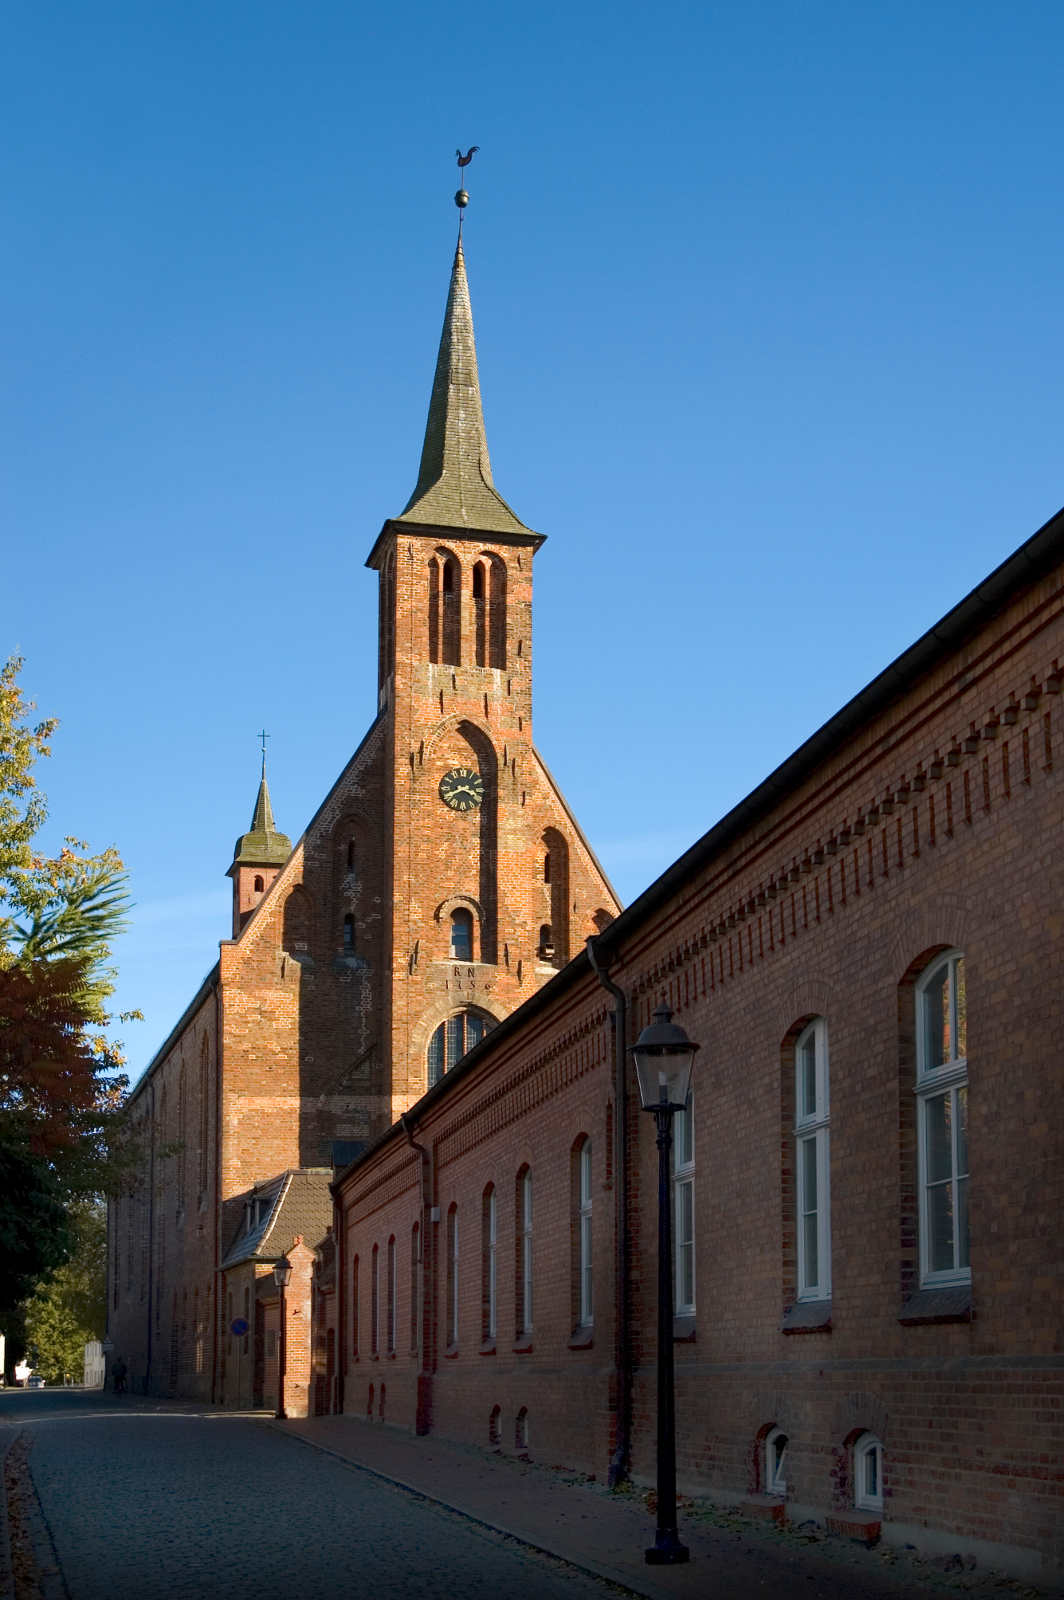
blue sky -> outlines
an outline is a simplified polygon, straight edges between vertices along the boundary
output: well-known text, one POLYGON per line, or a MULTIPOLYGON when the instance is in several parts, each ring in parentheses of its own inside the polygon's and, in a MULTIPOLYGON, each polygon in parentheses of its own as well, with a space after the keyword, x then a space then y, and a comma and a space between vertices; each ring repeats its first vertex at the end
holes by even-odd
POLYGON ((1064 500, 1060 421, 1062 224, 1059 109, 1064 9, 1043 3, 704 4, 431 5, 98 3, 9 6, 3 26, 5 367, 0 515, 5 599, 0 650, 25 654, 24 686, 62 724, 42 779, 51 800, 50 844, 69 831, 126 856, 137 910, 121 946, 118 1004, 147 1014, 124 1034, 134 1072, 146 1063, 211 965, 228 926, 232 843, 251 819, 259 727, 271 731, 270 778, 279 825, 298 836, 373 718, 375 692, 375 578, 362 565, 383 520, 406 503, 416 471, 453 246, 454 147, 477 143, 465 240, 495 481, 525 522, 549 536, 536 564, 535 739, 626 901, 1056 510, 1064 500))

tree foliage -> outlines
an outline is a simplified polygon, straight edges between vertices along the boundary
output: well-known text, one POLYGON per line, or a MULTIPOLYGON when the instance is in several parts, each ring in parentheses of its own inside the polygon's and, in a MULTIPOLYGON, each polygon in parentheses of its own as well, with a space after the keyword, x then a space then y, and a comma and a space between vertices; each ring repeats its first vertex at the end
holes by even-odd
POLYGON ((36 849, 48 811, 33 769, 38 758, 49 755, 55 719, 34 722, 18 680, 22 660, 12 657, 0 671, 0 1256, 12 1269, 0 1275, 0 1313, 21 1302, 39 1280, 58 1269, 71 1250, 70 1208, 109 1187, 120 1159, 124 1080, 120 1050, 107 1037, 113 974, 109 968, 110 943, 122 927, 127 904, 124 867, 115 849, 89 855, 83 842, 69 836, 56 857, 36 849))
POLYGON ((69 1257, 29 1299, 24 1310, 25 1339, 32 1366, 50 1383, 62 1383, 67 1375, 79 1384, 83 1377, 84 1346, 91 1340, 103 1337, 106 1321, 106 1215, 102 1204, 76 1205, 71 1215, 72 1252, 69 1257))

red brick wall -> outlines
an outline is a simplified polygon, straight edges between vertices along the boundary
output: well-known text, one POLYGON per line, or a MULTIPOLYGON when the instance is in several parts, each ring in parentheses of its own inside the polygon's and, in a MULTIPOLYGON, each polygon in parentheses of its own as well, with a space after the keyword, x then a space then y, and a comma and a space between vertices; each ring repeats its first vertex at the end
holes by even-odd
MULTIPOLYGON (((1062 1307, 1056 1235, 1064 1192, 1064 1132, 1054 1108, 1060 1085, 1061 934, 1064 720, 1056 662, 1064 656, 1061 574, 1024 593, 975 639, 842 745, 744 834, 693 870, 669 901, 634 925, 610 974, 633 997, 632 1036, 663 997, 701 1047, 695 1086, 697 1312, 694 1341, 676 1345, 680 1481, 734 1499, 758 1488, 756 1438, 774 1423, 789 1433, 788 1502, 796 1516, 852 1503, 850 1442, 864 1428, 885 1444, 885 1524, 917 1537, 924 1528, 1060 1566, 1064 1558, 1062 1307), (913 979, 931 953, 962 948, 967 966, 971 1195, 971 1318, 909 1325, 898 1318, 918 1279, 914 1214, 913 979), (825 1016, 830 1034, 832 1293, 830 1326, 796 1335, 781 1326, 793 1293, 793 1150, 785 1050, 799 1021, 825 1016)), ((612 1230, 603 1159, 613 1083, 605 996, 581 978, 416 1114, 416 1137, 433 1151, 437 1294, 430 1354, 431 1426, 485 1444, 492 1407, 502 1407, 502 1442, 512 1441, 517 1408, 528 1405, 533 1452, 605 1473, 611 1436, 612 1230), (531 1353, 512 1352, 509 1273, 501 1272, 496 1354, 480 1354, 479 1204, 486 1182, 499 1187, 499 1262, 513 1259, 513 1177, 526 1160, 536 1176, 536 1329, 531 1353), (572 1350, 570 1148, 579 1132, 594 1139, 596 1311, 593 1347, 572 1350), (461 1214, 462 1335, 455 1356, 445 1353, 442 1252, 451 1201, 461 1214)), ((636 1353, 634 1470, 653 1477, 655 1225, 656 1151, 644 1118, 634 1179, 632 1288, 636 1353)), ((393 1140, 345 1180, 342 1286, 353 1258, 394 1231, 404 1255, 420 1201, 412 1155, 393 1140)), ((400 1349, 387 1377, 390 1415, 415 1424, 417 1362, 400 1349)), ((346 1409, 363 1412, 370 1372, 364 1354, 347 1371, 346 1409)))

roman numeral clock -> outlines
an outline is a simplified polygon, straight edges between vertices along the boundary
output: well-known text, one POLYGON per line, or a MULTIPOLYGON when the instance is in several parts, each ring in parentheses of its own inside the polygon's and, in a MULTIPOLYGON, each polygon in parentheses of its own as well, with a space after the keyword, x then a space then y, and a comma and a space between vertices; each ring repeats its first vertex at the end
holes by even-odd
POLYGON ((445 773, 439 784, 439 792, 441 800, 452 810, 463 812, 479 807, 483 800, 484 786, 482 778, 476 770, 466 767, 454 767, 445 773))

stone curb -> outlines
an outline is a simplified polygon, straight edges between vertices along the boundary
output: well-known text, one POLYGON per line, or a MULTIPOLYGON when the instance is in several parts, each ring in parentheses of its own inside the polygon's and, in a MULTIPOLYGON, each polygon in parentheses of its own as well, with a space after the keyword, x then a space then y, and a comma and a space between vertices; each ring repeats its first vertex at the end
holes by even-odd
POLYGON ((677 1600, 677 1590, 659 1586, 648 1579, 637 1585, 633 1580, 634 1575, 584 1557, 579 1557, 533 1540, 527 1534, 488 1520, 439 1495, 430 1494, 425 1490, 363 1463, 301 1434, 290 1432, 279 1421, 264 1419, 265 1425, 287 1438, 333 1458, 353 1470, 364 1473, 425 1503, 437 1505, 494 1534, 509 1539, 553 1560, 624 1589, 627 1593, 651 1600, 677 1600))

